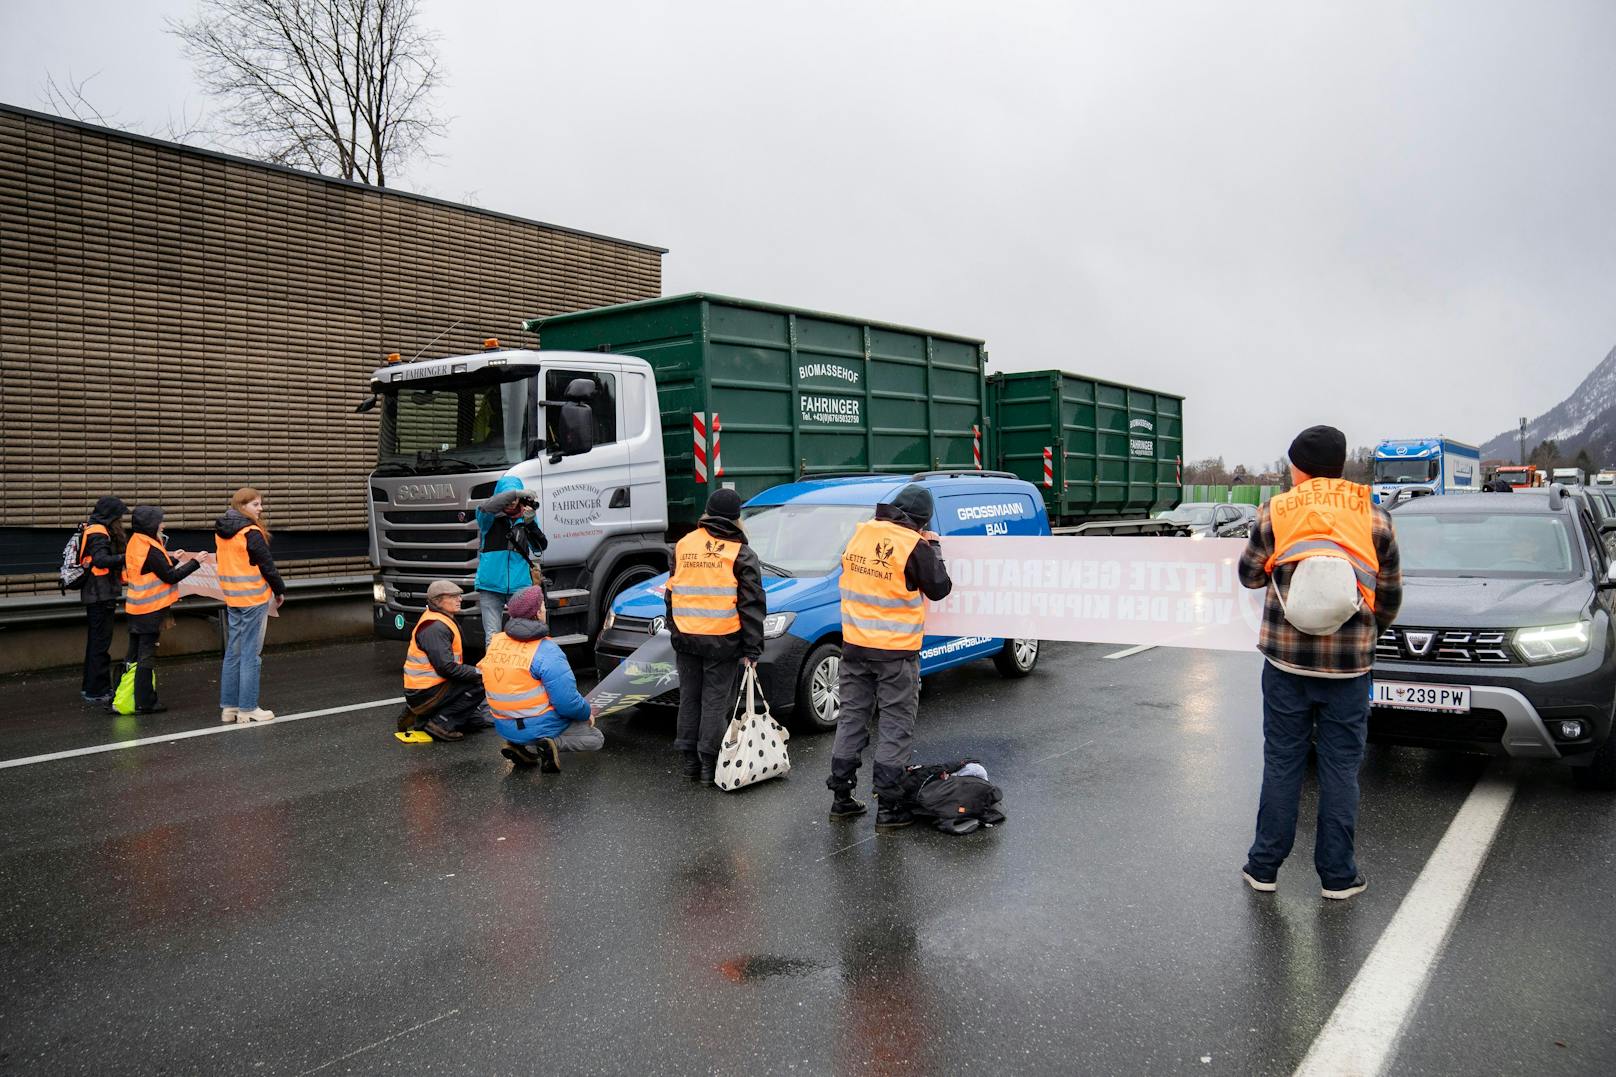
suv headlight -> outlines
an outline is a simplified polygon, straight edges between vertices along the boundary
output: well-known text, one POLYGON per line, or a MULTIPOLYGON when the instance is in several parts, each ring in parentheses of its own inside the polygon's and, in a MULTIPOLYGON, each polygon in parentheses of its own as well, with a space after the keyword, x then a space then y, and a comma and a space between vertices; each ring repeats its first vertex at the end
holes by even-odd
POLYGON ((1514 646, 1523 659, 1530 663, 1540 663, 1576 657, 1586 653, 1589 648, 1591 636, 1589 622, 1581 621, 1568 624, 1518 629, 1514 636, 1514 646))
POLYGON ((795 612, 782 612, 767 615, 764 620, 764 635, 767 640, 783 635, 795 619, 795 612))
POLYGON ((601 625, 600 631, 603 633, 610 630, 614 626, 615 620, 615 610, 608 609, 601 625))

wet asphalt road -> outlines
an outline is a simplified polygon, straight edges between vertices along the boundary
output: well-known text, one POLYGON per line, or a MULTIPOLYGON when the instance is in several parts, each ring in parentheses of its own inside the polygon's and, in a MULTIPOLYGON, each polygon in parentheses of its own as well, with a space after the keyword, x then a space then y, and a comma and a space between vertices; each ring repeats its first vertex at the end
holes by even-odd
MULTIPOLYGON (((677 780, 665 711, 605 719, 606 751, 565 760, 562 775, 510 771, 490 733, 457 745, 399 746, 389 707, 0 770, 0 953, 0 1073, 166 1074, 517 1073, 1290 1073, 1307 1051, 1486 764, 1484 760, 1372 746, 1364 770, 1359 852, 1373 886, 1351 903, 1320 900, 1306 821, 1277 896, 1254 896, 1239 881, 1261 771, 1257 657, 1167 650, 1104 661, 1110 647, 1049 645, 1033 678, 1004 682, 985 661, 927 682, 918 758, 979 757, 1006 792, 1007 825, 960 839, 916 829, 875 837, 872 818, 834 825, 825 818, 829 737, 797 735, 791 776, 733 796, 677 780)), ((1393 1065, 1392 1073, 1609 1073, 1616 1058, 1616 929, 1610 911, 1616 867, 1616 798, 1580 791, 1554 766, 1491 763, 1521 789, 1393 1065)), ((110 718, 76 702, 76 674, 0 682, 0 759, 213 725, 216 660, 162 663, 159 689, 174 711, 154 718, 110 718)), ((399 644, 361 643, 266 655, 265 704, 289 713, 397 696, 399 644)))

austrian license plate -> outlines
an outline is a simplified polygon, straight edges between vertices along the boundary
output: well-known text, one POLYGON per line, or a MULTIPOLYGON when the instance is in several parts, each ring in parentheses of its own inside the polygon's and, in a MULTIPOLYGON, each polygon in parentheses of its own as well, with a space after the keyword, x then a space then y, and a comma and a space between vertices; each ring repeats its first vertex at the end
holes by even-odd
POLYGON ((1459 713, 1468 713, 1471 708, 1471 689, 1466 686, 1432 685, 1385 681, 1374 681, 1373 686, 1372 701, 1374 705, 1402 709, 1459 713))

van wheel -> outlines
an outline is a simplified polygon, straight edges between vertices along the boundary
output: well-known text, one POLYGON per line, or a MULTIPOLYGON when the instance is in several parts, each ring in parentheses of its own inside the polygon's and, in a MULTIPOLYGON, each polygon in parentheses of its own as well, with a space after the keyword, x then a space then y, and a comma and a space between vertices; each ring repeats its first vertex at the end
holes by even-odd
POLYGON ((1028 675, 1036 668, 1039 652, 1039 641, 1035 639, 1007 639, 1002 649, 992 658, 999 675, 1012 679, 1017 679, 1028 675))
POLYGON ((1594 753, 1588 765, 1573 768, 1572 772, 1575 785, 1582 788, 1604 791, 1616 791, 1616 729, 1613 729, 1612 734, 1594 753))
POLYGON ((811 651, 798 674, 795 706, 791 718, 792 727, 806 732, 827 731, 836 728, 840 708, 839 693, 839 671, 841 660, 841 646, 833 641, 819 645, 811 651))

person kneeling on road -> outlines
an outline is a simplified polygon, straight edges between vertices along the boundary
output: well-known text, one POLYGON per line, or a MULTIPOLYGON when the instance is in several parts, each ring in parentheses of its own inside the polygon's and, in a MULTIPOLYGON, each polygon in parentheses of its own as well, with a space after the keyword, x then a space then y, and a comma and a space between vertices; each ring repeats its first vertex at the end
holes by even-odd
POLYGON ((513 594, 507 607, 509 618, 504 630, 495 634, 479 666, 496 731, 507 741, 500 753, 519 766, 539 765, 544 772, 560 771, 559 753, 599 751, 605 739, 595 726, 588 701, 580 694, 571 669, 560 647, 549 637, 542 587, 532 585, 513 594))
POLYGON ((760 562, 739 523, 741 499, 733 489, 718 489, 712 493, 697 527, 679 541, 666 594, 667 613, 676 659, 680 698, 674 749, 684 754, 683 775, 712 785, 741 665, 755 665, 763 650, 763 627, 766 609, 760 562))
POLYGON ((863 751, 870 741, 869 722, 879 713, 873 784, 879 803, 877 829, 894 829, 910 825, 913 816, 904 805, 902 781, 910 756, 919 695, 919 653, 924 635, 925 599, 940 600, 953 588, 940 554, 938 535, 926 529, 933 512, 933 497, 926 488, 913 483, 903 488, 890 503, 877 506, 874 519, 858 525, 842 556, 841 613, 844 640, 839 681, 840 710, 827 786, 834 792, 831 819, 854 817, 866 811, 865 805, 852 797, 863 751))
POLYGON ((437 580, 427 590, 428 607, 413 630, 403 670, 406 706, 398 721, 398 733, 405 734, 418 727, 437 741, 459 741, 466 733, 491 726, 480 669, 463 662, 462 638, 456 617, 462 606, 463 589, 451 581, 437 580))

